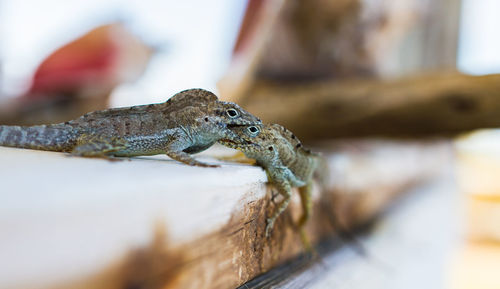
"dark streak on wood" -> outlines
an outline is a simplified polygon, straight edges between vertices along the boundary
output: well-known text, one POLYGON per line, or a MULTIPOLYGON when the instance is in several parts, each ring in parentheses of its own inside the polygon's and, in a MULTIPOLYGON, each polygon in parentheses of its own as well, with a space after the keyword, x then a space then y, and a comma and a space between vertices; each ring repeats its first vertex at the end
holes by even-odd
POLYGON ((237 230, 232 232, 227 235, 228 236, 230 236, 240 232, 240 231, 244 229, 244 227, 241 227, 237 229, 237 230))
MULTIPOLYGON (((254 221, 255 221, 255 219, 251 219, 253 220, 250 220, 244 223, 244 225, 246 225, 254 221)), ((249 202, 249 204, 253 203, 254 202, 249 202)))

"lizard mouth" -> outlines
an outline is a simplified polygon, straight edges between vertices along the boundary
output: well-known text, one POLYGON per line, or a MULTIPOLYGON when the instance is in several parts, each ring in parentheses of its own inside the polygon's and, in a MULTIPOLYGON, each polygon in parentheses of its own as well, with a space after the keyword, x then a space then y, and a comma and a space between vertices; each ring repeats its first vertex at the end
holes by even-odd
POLYGON ((239 143, 229 139, 221 139, 223 140, 219 140, 221 141, 219 142, 226 143, 237 145, 252 145, 254 144, 250 141, 246 141, 246 139, 244 143, 239 143))

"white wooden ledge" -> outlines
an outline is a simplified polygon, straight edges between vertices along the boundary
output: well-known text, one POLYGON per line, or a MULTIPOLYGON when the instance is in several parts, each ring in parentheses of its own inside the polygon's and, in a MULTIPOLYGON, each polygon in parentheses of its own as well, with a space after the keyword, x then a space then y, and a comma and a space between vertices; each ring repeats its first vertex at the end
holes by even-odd
MULTIPOLYGON (((0 288, 131 288, 136 284, 152 283, 162 288, 231 288, 241 284, 300 253, 302 249, 300 239, 292 228, 292 221, 301 214, 296 193, 289 211, 280 218, 270 240, 263 237, 266 212, 270 211, 267 178, 263 170, 257 167, 240 164, 224 163, 221 168, 204 168, 190 167, 161 156, 136 158, 129 160, 110 162, 105 160, 70 157, 64 154, 0 147, 0 288)), ((329 155, 332 177, 328 192, 337 196, 330 210, 337 211, 352 224, 363 222, 377 214, 399 193, 433 173, 448 156, 448 146, 440 144, 424 144, 373 142, 361 146, 339 145, 336 152, 329 155)), ((324 212, 317 210, 307 229, 314 243, 332 232, 332 228, 324 224, 324 212)), ((219 154, 220 149, 208 150, 207 155, 219 154)), ((198 157, 207 162, 217 162, 213 158, 198 157)), ((319 200, 322 195, 316 190, 314 199, 319 200)))

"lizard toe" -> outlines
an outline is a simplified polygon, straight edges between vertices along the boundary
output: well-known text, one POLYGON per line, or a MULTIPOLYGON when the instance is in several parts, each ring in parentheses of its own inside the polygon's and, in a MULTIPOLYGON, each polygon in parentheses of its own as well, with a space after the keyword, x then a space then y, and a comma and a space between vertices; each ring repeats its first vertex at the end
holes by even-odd
POLYGON ((270 237, 272 228, 273 228, 274 224, 274 220, 272 218, 268 218, 266 219, 267 223, 265 231, 265 236, 266 238, 270 237))

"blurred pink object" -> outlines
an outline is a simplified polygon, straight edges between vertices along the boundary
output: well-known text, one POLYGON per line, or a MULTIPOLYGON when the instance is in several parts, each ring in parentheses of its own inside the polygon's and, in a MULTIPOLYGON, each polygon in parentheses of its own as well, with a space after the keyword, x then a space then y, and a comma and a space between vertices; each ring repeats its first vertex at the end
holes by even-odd
POLYGON ((33 82, 26 97, 35 98, 48 94, 60 92, 64 93, 84 89, 89 86, 108 90, 118 84, 136 80, 144 71, 151 55, 151 49, 145 45, 120 24, 110 24, 95 28, 83 36, 65 45, 54 52, 41 63, 34 75, 33 82))

